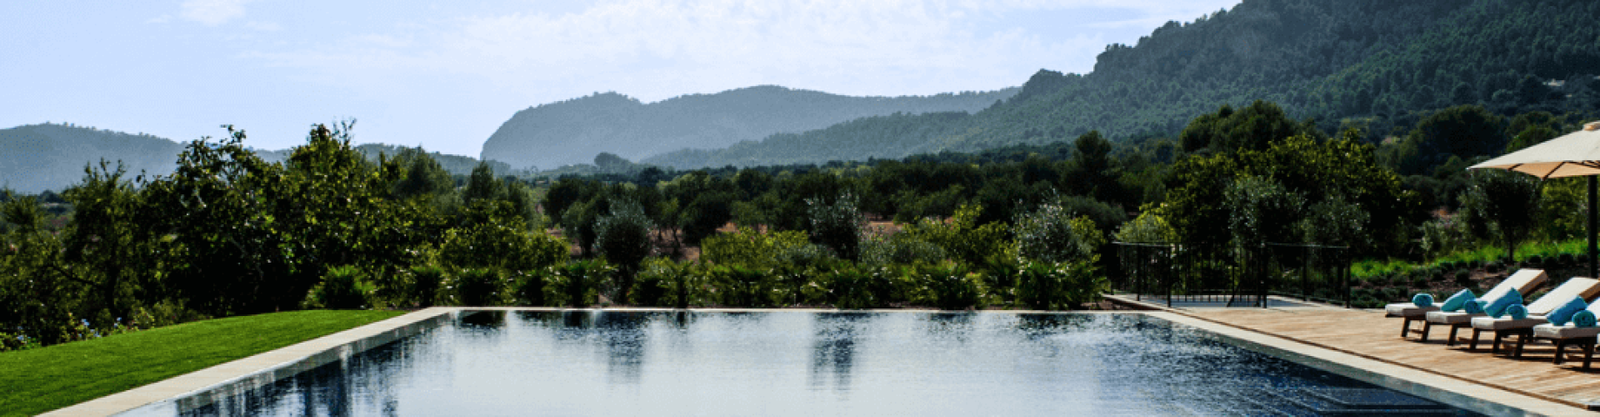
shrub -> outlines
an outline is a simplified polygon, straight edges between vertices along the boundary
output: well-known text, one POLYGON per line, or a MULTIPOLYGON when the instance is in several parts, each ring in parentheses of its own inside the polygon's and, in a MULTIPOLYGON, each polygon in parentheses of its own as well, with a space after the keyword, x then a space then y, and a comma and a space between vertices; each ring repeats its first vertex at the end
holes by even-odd
POLYGON ((410 268, 411 282, 412 286, 409 297, 422 307, 431 307, 438 301, 439 287, 446 281, 445 270, 437 265, 421 265, 410 268))
POLYGON ((740 227, 735 232, 718 234, 702 240, 701 259, 718 265, 742 265, 758 268, 769 268, 794 259, 778 259, 790 251, 818 251, 816 247, 804 248, 810 245, 805 234, 797 231, 776 231, 763 233, 754 229, 740 227))
POLYGON ((511 278, 512 294, 517 304, 532 306, 547 306, 547 298, 545 294, 549 269, 542 270, 513 272, 511 278))
POLYGON ((721 294, 720 300, 723 305, 734 307, 760 307, 768 305, 769 300, 767 296, 771 289, 767 271, 758 270, 736 265, 720 265, 712 268, 711 273, 713 280, 721 294))
POLYGON ((1465 287, 1471 283, 1470 276, 1470 271, 1466 269, 1459 269, 1455 271, 1453 278, 1457 285, 1465 287))
POLYGON ((979 305, 983 292, 980 275, 969 274, 966 267, 952 262, 946 262, 935 265, 927 265, 915 267, 915 277, 928 303, 944 310, 959 310, 979 305))
POLYGON ((320 309, 365 309, 373 307, 373 300, 376 289, 364 272, 352 265, 331 267, 323 276, 322 281, 314 286, 309 292, 303 304, 305 308, 320 309))
POLYGON ((1090 259, 1096 257, 1095 252, 1104 242, 1103 234, 1095 227, 1094 222, 1085 216, 1074 217, 1060 206, 1047 204, 1034 211, 1018 218, 1012 227, 1018 246, 1020 255, 1030 260, 1054 263, 1090 259))
POLYGON ((1570 253, 1563 253, 1558 256, 1558 261, 1561 265, 1566 266, 1570 266, 1576 264, 1576 259, 1574 255, 1570 253))
POLYGON ((559 300, 551 300, 552 304, 558 301, 572 307, 582 307, 592 305, 597 301, 598 287, 610 278, 615 269, 602 259, 590 259, 573 261, 561 266, 550 267, 546 274, 547 280, 547 292, 561 296, 559 300))
POLYGON ((503 273, 498 270, 489 268, 475 268, 461 271, 456 277, 456 290, 461 304, 468 306, 490 306, 503 305, 508 295, 506 278, 503 273))
POLYGON ((640 305, 670 305, 676 308, 688 308, 693 290, 691 282, 694 275, 689 264, 681 264, 665 258, 654 258, 646 260, 643 264, 634 288, 635 298, 640 305))
POLYGON ((1054 263, 1032 262, 1024 264, 1019 271, 1016 291, 1018 300, 1034 309, 1044 310, 1073 308, 1082 304, 1097 301, 1101 295, 1109 286, 1109 282, 1096 274, 1092 262, 1079 261, 1054 263))
POLYGON ((930 242, 918 239, 906 233, 901 233, 889 236, 877 235, 869 236, 861 247, 861 262, 868 265, 889 265, 930 264, 937 263, 945 259, 946 253, 943 248, 930 242))
POLYGON ((1544 257, 1540 255, 1534 255, 1527 258, 1526 262, 1531 265, 1539 266, 1543 266, 1546 262, 1544 257))

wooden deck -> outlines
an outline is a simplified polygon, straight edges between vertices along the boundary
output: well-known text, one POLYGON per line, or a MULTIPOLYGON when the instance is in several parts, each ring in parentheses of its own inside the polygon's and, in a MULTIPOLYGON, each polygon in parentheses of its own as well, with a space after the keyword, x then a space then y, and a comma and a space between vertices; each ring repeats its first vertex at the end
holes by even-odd
POLYGON ((1547 342, 1529 343, 1520 359, 1509 357, 1504 351, 1499 355, 1491 355, 1492 334, 1484 333, 1477 350, 1469 350, 1465 340, 1471 336, 1471 329, 1462 329, 1457 345, 1446 347, 1449 327, 1434 327, 1427 343, 1419 341, 1417 330, 1402 340, 1400 333, 1402 318, 1385 318, 1382 311, 1320 307, 1316 308, 1201 308, 1169 310, 1183 315, 1230 326, 1285 338, 1298 342, 1518 393, 1582 408, 1600 400, 1600 364, 1596 364, 1595 370, 1583 370, 1581 349, 1567 347, 1567 361, 1561 365, 1553 365, 1554 346, 1547 342))

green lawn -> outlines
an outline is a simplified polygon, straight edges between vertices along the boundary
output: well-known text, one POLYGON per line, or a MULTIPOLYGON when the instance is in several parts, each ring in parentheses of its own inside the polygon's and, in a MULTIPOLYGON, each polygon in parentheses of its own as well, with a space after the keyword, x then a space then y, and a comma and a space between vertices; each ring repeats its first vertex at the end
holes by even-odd
POLYGON ((197 370, 404 314, 399 311, 343 311, 311 310, 214 319, 28 350, 0 353, 0 415, 33 415, 126 390, 197 370))

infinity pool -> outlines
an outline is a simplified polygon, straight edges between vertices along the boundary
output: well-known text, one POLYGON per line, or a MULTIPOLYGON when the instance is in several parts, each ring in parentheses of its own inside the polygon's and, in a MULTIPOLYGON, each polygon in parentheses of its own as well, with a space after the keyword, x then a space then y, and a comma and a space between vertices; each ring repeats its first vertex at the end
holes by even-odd
POLYGON ((123 415, 344 416, 531 415, 787 416, 1292 415, 1476 415, 1468 412, 1236 347, 1209 333, 1140 314, 1108 314, 713 312, 484 312, 467 315, 435 329, 243 393, 221 390, 153 404, 123 415))

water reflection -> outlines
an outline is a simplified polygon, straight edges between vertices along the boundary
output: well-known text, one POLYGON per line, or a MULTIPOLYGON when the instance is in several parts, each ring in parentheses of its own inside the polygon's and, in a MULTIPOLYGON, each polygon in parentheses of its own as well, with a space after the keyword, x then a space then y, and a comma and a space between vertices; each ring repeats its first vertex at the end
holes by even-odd
POLYGON ((1376 398, 1424 407, 1408 410, 1464 414, 1422 401, 1228 345, 1213 335, 1143 315, 1075 314, 793 312, 725 313, 570 310, 466 315, 444 327, 252 389, 221 389, 129 413, 135 416, 227 416, 638 415, 1315 415, 1322 413, 1370 414, 1373 409, 1351 409, 1351 399, 1376 398))
POLYGON ((652 313, 636 312, 596 312, 594 321, 606 350, 608 372, 613 382, 634 384, 639 383, 647 347, 648 337, 646 330, 649 324, 652 313))
POLYGON ((175 405, 179 416, 252 416, 313 415, 339 417, 365 414, 353 412, 359 408, 375 408, 383 410, 382 415, 397 415, 399 401, 390 377, 398 367, 392 365, 404 357, 403 352, 413 347, 411 338, 370 350, 362 354, 327 364, 253 389, 224 387, 178 400, 175 405))
POLYGON ((814 331, 811 363, 809 370, 809 379, 812 389, 822 389, 831 376, 834 391, 843 393, 849 391, 856 347, 856 337, 866 326, 872 314, 859 312, 849 312, 833 313, 816 313, 812 319, 814 331))

